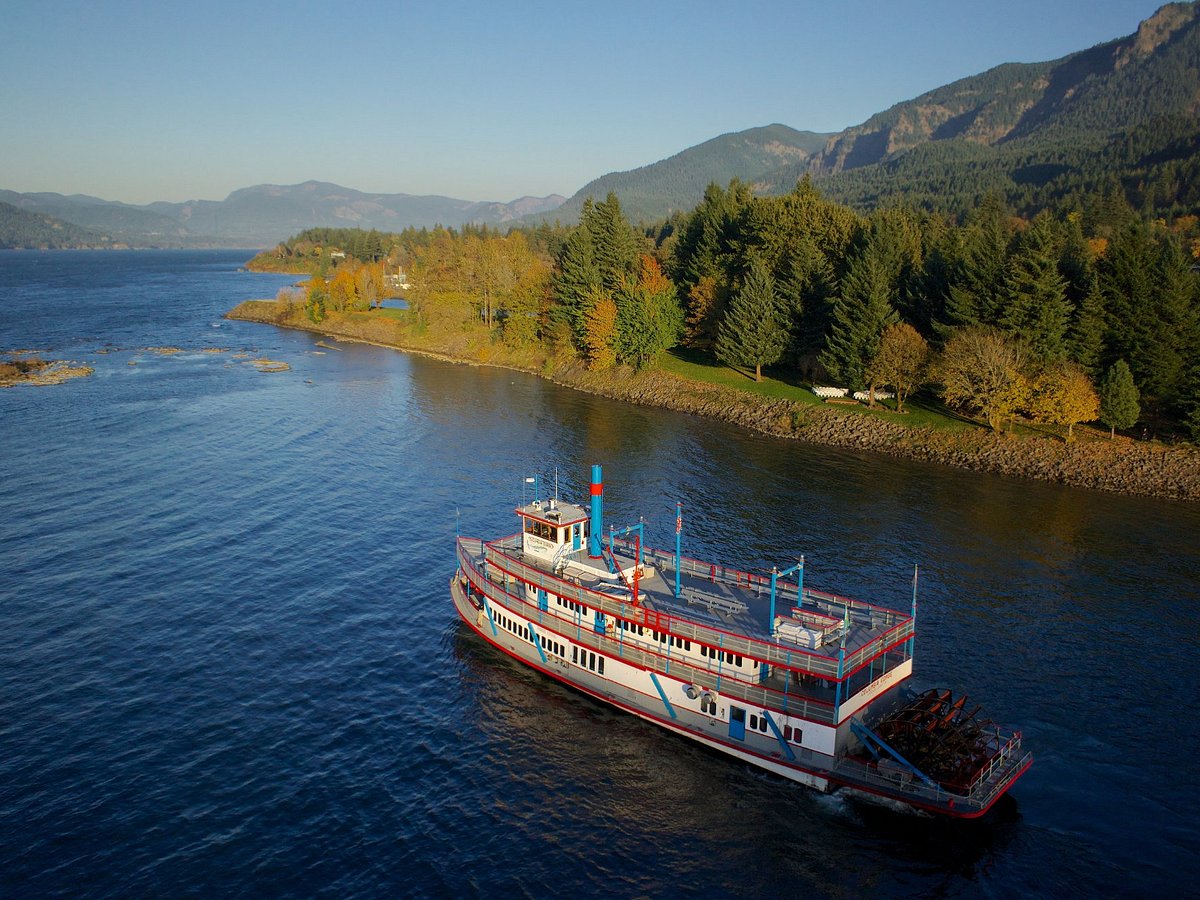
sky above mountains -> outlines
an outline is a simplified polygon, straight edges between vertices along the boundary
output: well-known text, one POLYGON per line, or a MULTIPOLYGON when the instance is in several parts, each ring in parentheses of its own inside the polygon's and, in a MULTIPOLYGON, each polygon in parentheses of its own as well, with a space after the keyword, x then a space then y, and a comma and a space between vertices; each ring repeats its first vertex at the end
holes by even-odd
POLYGON ((508 201, 524 195, 571 194, 594 177, 655 162, 722 133, 778 122, 810 131, 840 131, 893 104, 1004 62, 1046 61, 1131 33, 1160 6, 1156 0, 1015 0, 1002 4, 852 0, 832 5, 806 0, 730 4, 697 0, 646 2, 352 2, 174 2, 9 0, 0 32, 0 189, 88 194, 132 203, 224 198, 231 190, 255 184, 324 180, 369 192, 439 194, 470 200, 508 201))

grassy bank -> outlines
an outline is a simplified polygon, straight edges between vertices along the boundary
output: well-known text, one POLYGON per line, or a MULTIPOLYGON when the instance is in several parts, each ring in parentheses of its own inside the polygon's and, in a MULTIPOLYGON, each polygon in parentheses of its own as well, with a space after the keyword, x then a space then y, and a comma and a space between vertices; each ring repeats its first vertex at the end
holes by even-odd
POLYGON ((1108 491, 1175 499, 1200 500, 1200 451, 1190 446, 1171 447, 1125 439, 1109 440, 1107 433, 1076 427, 1077 441, 1068 445, 1054 429, 1030 426, 1002 436, 920 398, 907 404, 907 413, 825 404, 804 385, 769 376, 759 383, 744 374, 685 353, 666 354, 658 366, 644 371, 590 372, 574 360, 549 356, 542 348, 519 350, 494 342, 483 326, 441 330, 416 326, 404 310, 378 310, 362 313, 334 313, 317 327, 307 320, 301 310, 266 301, 246 301, 228 314, 229 318, 268 323, 425 354, 463 363, 500 366, 531 372, 568 387, 611 398, 716 418, 759 432, 810 443, 873 451, 976 471, 1062 483, 1108 491))

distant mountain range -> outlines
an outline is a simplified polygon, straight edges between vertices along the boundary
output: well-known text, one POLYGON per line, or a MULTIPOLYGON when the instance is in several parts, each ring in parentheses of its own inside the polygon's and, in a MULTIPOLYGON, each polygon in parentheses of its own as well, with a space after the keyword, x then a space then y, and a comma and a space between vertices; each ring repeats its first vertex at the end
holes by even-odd
POLYGON ((598 177, 568 199, 556 195, 496 203, 404 194, 368 194, 317 181, 287 186, 261 185, 232 192, 225 200, 130 205, 79 195, 0 193, 0 202, 40 218, 20 220, 0 209, 0 220, 12 226, 0 234, 0 246, 14 246, 14 230, 84 246, 269 246, 310 226, 353 227, 394 231, 410 226, 530 223, 545 220, 575 221, 585 199, 616 192, 630 220, 652 222, 695 207, 708 183, 740 178, 761 193, 784 193, 809 174, 829 197, 865 210, 900 199, 955 213, 971 208, 986 191, 1000 192, 1014 209, 1026 213, 1117 185, 1149 215, 1196 210, 1200 203, 1200 7, 1194 2, 1165 5, 1130 35, 1049 62, 1005 64, 897 104, 838 134, 817 134, 777 124, 722 135, 648 166, 598 177))
POLYGON ((0 189, 0 202, 29 213, 52 217, 86 230, 94 243, 110 243, 143 246, 270 246, 308 227, 357 227, 390 231, 441 224, 454 228, 470 222, 500 224, 557 207, 566 199, 558 194, 543 198, 524 197, 509 203, 464 201, 446 197, 399 194, 369 194, 327 183, 311 181, 294 186, 262 185, 236 190, 223 201, 156 202, 142 207, 83 195, 66 196, 54 193, 18 193, 0 189))

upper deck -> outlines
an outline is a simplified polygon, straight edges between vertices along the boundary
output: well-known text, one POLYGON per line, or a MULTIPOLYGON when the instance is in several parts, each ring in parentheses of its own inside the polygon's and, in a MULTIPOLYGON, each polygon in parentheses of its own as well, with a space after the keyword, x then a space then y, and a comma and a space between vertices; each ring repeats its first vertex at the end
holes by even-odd
POLYGON ((474 568, 485 568, 489 578, 517 600, 520 584, 576 604, 575 625, 598 645, 614 642, 646 656, 642 662, 653 667, 689 667, 694 681, 728 691, 738 685, 773 707, 803 707, 805 717, 835 725, 860 708, 876 693, 864 690, 909 661, 914 631, 912 614, 805 588, 777 578, 772 605, 771 578, 683 558, 675 593, 675 555, 643 548, 641 569, 636 564, 635 549, 628 542, 614 541, 615 555, 603 548, 609 564, 588 555, 587 549, 559 551, 550 565, 542 554, 525 552, 520 534, 492 542, 460 540, 460 560, 474 568))

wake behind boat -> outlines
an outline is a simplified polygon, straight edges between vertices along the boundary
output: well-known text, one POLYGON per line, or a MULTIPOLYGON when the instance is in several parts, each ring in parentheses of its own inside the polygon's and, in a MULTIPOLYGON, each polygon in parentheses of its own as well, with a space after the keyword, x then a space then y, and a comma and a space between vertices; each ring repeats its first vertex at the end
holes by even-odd
POLYGON ((803 585, 804 563, 762 575, 687 558, 681 554, 682 511, 677 509, 675 553, 643 547, 641 524, 603 534, 603 485, 600 465, 592 467, 590 508, 537 497, 515 509, 522 525, 518 534, 490 541, 460 537, 451 594, 460 617, 480 636, 509 655, 600 700, 776 774, 827 791, 843 786, 929 811, 967 819, 984 814, 1032 764, 1032 754, 1022 749, 1021 736, 981 718, 979 708, 943 689, 912 696, 905 683, 912 676, 917 594, 909 611, 899 611, 814 590, 803 585))

